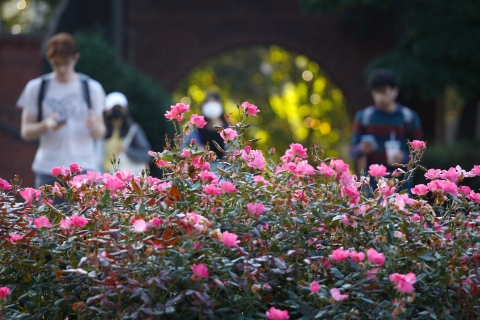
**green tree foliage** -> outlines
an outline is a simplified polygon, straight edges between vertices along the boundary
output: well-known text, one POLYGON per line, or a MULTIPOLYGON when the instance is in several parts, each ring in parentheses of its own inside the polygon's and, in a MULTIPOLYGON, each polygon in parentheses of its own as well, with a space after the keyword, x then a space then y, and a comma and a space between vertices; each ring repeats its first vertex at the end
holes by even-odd
POLYGON ((316 12, 327 12, 347 10, 354 11, 358 14, 368 14, 372 11, 357 10, 361 8, 391 10, 395 16, 396 30, 401 30, 395 49, 386 55, 373 62, 367 67, 367 71, 380 67, 389 67, 394 69, 399 73, 403 89, 412 94, 418 90, 424 99, 443 98, 446 86, 452 87, 467 99, 477 98, 480 86, 480 61, 479 57, 480 47, 480 2, 476 0, 410 0, 404 1, 382 0, 348 0, 344 1, 328 0, 298 0, 305 9, 316 12))
POLYGON ((247 139, 260 138, 256 147, 265 151, 272 146, 282 153, 292 141, 301 143, 307 146, 318 142, 325 145, 327 156, 344 156, 350 133, 350 122, 343 94, 330 80, 316 62, 310 61, 307 57, 289 52, 276 46, 270 47, 251 47, 235 50, 210 59, 197 67, 177 86, 174 95, 175 101, 182 101, 191 104, 193 112, 199 113, 201 104, 207 91, 219 92, 225 105, 226 112, 234 123, 238 118, 238 111, 236 105, 246 101, 257 105, 261 111, 253 121, 247 139))
POLYGON ((140 124, 145 131, 148 138, 153 149, 160 152, 165 144, 165 134, 171 135, 173 128, 171 124, 167 122, 164 116, 165 112, 169 108, 171 101, 169 94, 164 90, 162 86, 144 75, 137 70, 116 58, 113 48, 99 35, 77 34, 76 39, 81 54, 81 58, 77 66, 77 71, 84 73, 101 83, 107 94, 114 91, 119 91, 124 93, 127 97, 129 101, 129 112, 136 122, 140 124))

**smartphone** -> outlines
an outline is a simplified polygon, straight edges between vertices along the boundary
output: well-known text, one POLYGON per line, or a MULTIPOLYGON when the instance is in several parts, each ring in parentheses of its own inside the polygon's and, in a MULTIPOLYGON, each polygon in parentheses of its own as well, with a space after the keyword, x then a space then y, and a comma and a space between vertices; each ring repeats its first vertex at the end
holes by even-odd
POLYGON ((65 124, 67 122, 67 118, 66 117, 62 117, 64 118, 61 118, 57 120, 57 124, 61 125, 59 124, 65 124))

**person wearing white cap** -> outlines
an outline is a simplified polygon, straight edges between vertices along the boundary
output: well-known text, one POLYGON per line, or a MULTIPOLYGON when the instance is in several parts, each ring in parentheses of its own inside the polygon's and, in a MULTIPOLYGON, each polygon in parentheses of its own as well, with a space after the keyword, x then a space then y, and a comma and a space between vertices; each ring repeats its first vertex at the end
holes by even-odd
POLYGON ((104 115, 106 128, 105 145, 104 149, 103 168, 105 172, 113 173, 114 169, 112 162, 113 156, 120 161, 118 168, 119 170, 128 169, 134 174, 139 174, 142 170, 146 168, 151 159, 148 152, 151 148, 149 143, 142 128, 137 124, 133 120, 128 114, 128 101, 125 95, 119 92, 112 92, 106 96, 105 103, 106 110, 104 115))

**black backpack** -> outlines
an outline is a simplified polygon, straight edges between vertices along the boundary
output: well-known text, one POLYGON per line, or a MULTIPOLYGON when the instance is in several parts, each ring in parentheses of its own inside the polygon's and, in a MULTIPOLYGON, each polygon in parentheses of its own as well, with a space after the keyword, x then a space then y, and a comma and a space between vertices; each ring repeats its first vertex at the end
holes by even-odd
MULTIPOLYGON (((38 122, 42 121, 43 115, 43 110, 42 103, 45 97, 46 91, 48 86, 49 80, 46 76, 43 76, 42 79, 40 86, 40 89, 37 102, 38 108, 38 113, 37 122, 38 122)), ((89 110, 90 108, 91 110, 91 103, 89 90, 88 83, 89 77, 85 75, 81 74, 79 74, 82 85, 82 90, 83 96, 87 104, 89 110)))

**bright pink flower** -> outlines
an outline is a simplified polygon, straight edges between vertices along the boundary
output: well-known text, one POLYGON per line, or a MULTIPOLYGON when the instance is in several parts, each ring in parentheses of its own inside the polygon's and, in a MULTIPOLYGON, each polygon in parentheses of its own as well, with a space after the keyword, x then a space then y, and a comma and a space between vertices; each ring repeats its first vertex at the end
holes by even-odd
POLYGON ((78 228, 82 228, 86 226, 88 223, 88 219, 85 218, 85 217, 74 214, 74 215, 71 216, 69 220, 71 225, 78 228))
POLYGON ((413 284, 417 283, 416 282, 416 276, 415 274, 410 272, 411 273, 405 274, 407 275, 397 273, 391 274, 388 278, 396 284, 395 288, 399 291, 406 293, 410 292, 414 290, 413 284))
POLYGON ((480 176, 480 165, 474 165, 474 167, 470 172, 476 176, 480 176))
POLYGON ((426 143, 423 141, 417 140, 413 140, 411 143, 411 145, 413 149, 418 151, 422 150, 426 148, 426 143))
POLYGON ((161 226, 163 222, 162 219, 155 217, 154 218, 150 220, 149 224, 153 226, 153 227, 157 227, 161 226))
POLYGON ((308 157, 307 152, 307 148, 305 148, 300 144, 296 143, 292 143, 291 145, 290 143, 290 149, 287 149, 284 156, 280 157, 283 162, 293 161, 297 157, 302 158, 306 158, 308 157))
POLYGON ((24 238, 24 235, 21 235, 15 233, 11 234, 9 238, 6 239, 13 244, 16 244, 16 242, 24 238))
POLYGON ((129 183, 134 176, 130 170, 128 169, 124 169, 120 171, 118 171, 115 173, 115 177, 116 177, 122 181, 126 183, 129 183))
POLYGON ((257 215, 261 215, 265 211, 265 207, 262 203, 258 203, 254 202, 256 203, 251 203, 247 204, 247 210, 249 214, 257 215))
POLYGON ((116 192, 118 190, 120 190, 124 188, 124 182, 116 176, 111 175, 107 173, 104 173, 103 177, 103 181, 105 186, 112 194, 116 192))
POLYGON ((378 272, 379 268, 374 268, 372 269, 367 271, 367 278, 368 280, 375 279, 378 272))
POLYGON ((237 136, 237 132, 235 129, 227 128, 223 130, 222 130, 220 134, 224 141, 234 141, 237 136))
POLYGON ((234 247, 238 246, 238 242, 240 242, 238 239, 237 241, 238 235, 234 234, 235 233, 230 233, 227 231, 226 231, 222 233, 222 241, 225 245, 229 246, 234 247))
POLYGON ((473 191, 472 190, 468 196, 467 194, 467 198, 477 203, 480 203, 480 193, 476 193, 473 191))
POLYGON ((290 318, 287 310, 282 310, 271 307, 266 313, 266 315, 267 319, 272 320, 287 320, 290 318))
POLYGON ((410 222, 416 222, 421 220, 420 214, 419 216, 416 212, 413 216, 409 217, 410 222))
POLYGON ((256 106, 245 101, 245 102, 242 103, 241 107, 243 111, 244 112, 249 115, 252 116, 256 116, 256 113, 260 112, 260 110, 258 110, 257 106, 256 106))
POLYGON ((460 186, 458 189, 458 190, 462 195, 466 195, 470 194, 471 190, 472 191, 470 187, 468 186, 460 186))
POLYGON ((65 177, 69 176, 70 173, 65 167, 61 166, 59 167, 55 167, 51 169, 51 172, 52 176, 57 177, 65 177))
POLYGON ((449 193, 455 196, 459 195, 458 194, 458 186, 453 182, 447 180, 443 180, 445 181, 442 181, 442 190, 447 193, 449 193))
POLYGON ((254 182, 258 185, 258 184, 263 185, 270 185, 272 184, 268 181, 262 176, 258 175, 253 178, 254 182))
POLYGON ((141 233, 145 232, 148 228, 148 223, 147 223, 142 219, 135 219, 135 220, 132 225, 133 225, 133 227, 132 231, 139 233, 141 233))
POLYGON ((33 202, 34 201, 39 200, 41 197, 41 192, 38 190, 31 188, 26 188, 22 190, 19 193, 25 201, 25 206, 31 206, 33 202))
POLYGON ((344 173, 340 173, 340 177, 339 181, 342 186, 347 186, 355 184, 356 180, 355 181, 355 176, 351 174, 348 172, 342 172, 344 173))
POLYGON ((456 170, 456 168, 451 168, 448 170, 442 170, 439 176, 440 178, 451 181, 451 182, 456 183, 461 175, 462 173, 456 170))
POLYGON ((203 187, 203 192, 208 195, 212 195, 217 196, 222 194, 222 190, 216 186, 211 184, 203 187))
POLYGON ((171 165, 172 163, 169 161, 164 160, 160 159, 156 161, 155 160, 155 164, 160 168, 167 167, 171 165))
POLYGON ((297 176, 304 175, 311 175, 315 173, 313 166, 309 165, 306 159, 297 163, 296 169, 295 172, 297 176))
POLYGON ((313 293, 315 293, 319 291, 321 287, 320 286, 316 281, 312 281, 314 282, 311 282, 310 287, 310 291, 313 293))
POLYGON ((5 180, 0 178, 0 189, 4 191, 10 190, 11 189, 11 185, 5 180))
POLYGON ((344 163, 344 161, 340 159, 332 159, 330 163, 330 167, 332 167, 337 173, 341 173, 348 172, 349 168, 349 165, 344 163))
POLYGON ((0 299, 4 299, 7 298, 10 292, 10 289, 9 288, 4 286, 0 288, 0 299))
POLYGON ((199 175, 198 175, 201 180, 207 183, 217 183, 219 179, 218 178, 215 174, 215 173, 209 171, 203 170, 205 171, 201 171, 199 175))
POLYGON ((342 186, 341 191, 341 195, 344 196, 348 196, 349 200, 352 204, 356 204, 360 200, 359 197, 359 192, 355 185, 349 185, 347 186, 342 186))
POLYGON ((246 161, 248 166, 255 169, 264 169, 265 165, 266 165, 266 161, 263 155, 261 150, 252 150, 249 154, 247 159, 246 161))
POLYGON ((204 116, 198 116, 197 114, 193 114, 190 116, 190 120, 187 123, 187 125, 196 127, 202 129, 207 123, 204 118, 204 116))
POLYGON ((341 301, 347 299, 349 296, 349 294, 341 294, 339 289, 337 288, 332 288, 330 291, 331 296, 332 294, 333 299, 337 301, 341 301))
POLYGON ((411 189, 411 193, 415 195, 422 196, 426 195, 428 192, 428 187, 426 185, 422 184, 418 184, 413 188, 411 189))
POLYGON ((424 176, 428 179, 432 180, 437 179, 440 177, 441 171, 440 169, 428 169, 424 176))
POLYGON ((89 183, 96 183, 101 180, 102 180, 102 175, 99 173, 94 171, 90 171, 90 170, 86 172, 86 178, 89 183))
POLYGON ((371 166, 370 164, 369 170, 368 172, 370 176, 377 178, 382 177, 387 175, 387 169, 385 166, 377 164, 372 164, 371 166))
POLYGON ((38 229, 45 228, 52 228, 53 226, 50 222, 48 218, 49 217, 42 216, 44 217, 40 217, 34 220, 34 224, 38 229))
POLYGON ((322 162, 320 166, 317 166, 318 171, 328 177, 332 177, 335 173, 335 171, 329 166, 322 162))
POLYGON ((71 173, 78 173, 82 172, 82 168, 77 164, 75 163, 71 163, 73 164, 70 164, 69 168, 71 173))
POLYGON ((203 278, 208 277, 209 274, 208 269, 204 264, 197 264, 199 265, 193 264, 191 268, 193 272, 193 274, 199 278, 203 278))
POLYGON ((168 111, 165 115, 166 118, 171 121, 175 120, 179 122, 181 122, 182 121, 184 117, 184 113, 189 111, 190 107, 189 105, 186 105, 182 103, 176 103, 178 104, 170 106, 170 111, 168 111))
POLYGON ((336 261, 342 261, 347 259, 350 255, 350 251, 348 250, 344 250, 343 247, 332 251, 332 255, 328 256, 332 259, 336 261))
POLYGON ((432 192, 438 192, 442 191, 442 187, 443 185, 441 181, 439 180, 433 180, 427 184, 428 189, 432 192))
POLYGON ((365 258, 365 253, 361 252, 352 251, 349 253, 349 257, 356 263, 358 263, 364 260, 365 258))
POLYGON ((220 183, 220 188, 223 194, 224 193, 236 193, 239 191, 234 187, 236 186, 232 183, 228 181, 223 181, 225 182, 220 183))
POLYGON ((385 256, 384 253, 380 253, 375 250, 376 249, 370 248, 369 248, 367 252, 367 260, 374 264, 380 265, 380 266, 384 264, 385 260, 385 256))
POLYGON ((173 182, 170 181, 166 182, 160 183, 154 186, 154 189, 158 192, 160 193, 165 191, 166 190, 171 188, 172 187, 172 183, 173 182))

